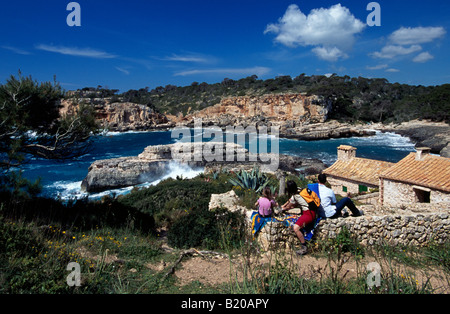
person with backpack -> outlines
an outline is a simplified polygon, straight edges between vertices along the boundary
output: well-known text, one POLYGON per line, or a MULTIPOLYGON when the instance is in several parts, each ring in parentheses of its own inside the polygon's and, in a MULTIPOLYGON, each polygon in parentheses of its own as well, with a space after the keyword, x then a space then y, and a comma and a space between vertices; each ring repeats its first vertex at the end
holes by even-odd
POLYGON ((288 181, 286 184, 287 191, 290 197, 288 201, 281 207, 282 211, 286 211, 293 208, 298 207, 301 209, 301 215, 294 224, 293 229, 299 240, 301 244, 300 249, 295 252, 299 255, 303 255, 307 253, 306 241, 302 231, 304 228, 314 223, 315 221, 320 204, 320 200, 315 192, 307 188, 300 191, 294 181, 288 181))

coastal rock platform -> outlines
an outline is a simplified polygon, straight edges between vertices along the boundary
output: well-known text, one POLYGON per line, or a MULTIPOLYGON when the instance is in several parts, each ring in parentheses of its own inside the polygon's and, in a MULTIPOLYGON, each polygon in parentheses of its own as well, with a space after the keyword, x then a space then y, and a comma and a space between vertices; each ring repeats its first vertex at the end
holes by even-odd
POLYGON ((322 161, 315 159, 308 159, 292 156, 279 154, 265 154, 263 160, 237 144, 222 143, 223 147, 218 153, 210 148, 207 143, 181 143, 150 146, 137 156, 116 158, 96 161, 90 165, 86 178, 82 181, 81 190, 91 193, 132 186, 154 181, 163 176, 169 171, 171 165, 175 163, 186 165, 193 169, 203 169, 206 173, 226 169, 230 171, 237 171, 241 169, 251 169, 256 165, 264 172, 270 172, 274 169, 272 163, 276 161, 276 170, 293 173, 302 173, 307 175, 320 173, 326 167, 322 161), (204 152, 209 152, 220 158, 212 160, 207 158, 204 152), (232 151, 232 158, 226 155, 232 151), (244 159, 239 161, 238 155, 244 159))

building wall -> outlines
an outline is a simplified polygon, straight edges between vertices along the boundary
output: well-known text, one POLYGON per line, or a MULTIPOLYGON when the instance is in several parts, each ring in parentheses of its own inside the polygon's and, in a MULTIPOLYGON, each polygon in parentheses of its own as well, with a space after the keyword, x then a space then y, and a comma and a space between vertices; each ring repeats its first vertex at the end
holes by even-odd
POLYGON ((367 187, 367 189, 368 193, 370 189, 374 189, 379 187, 377 186, 368 184, 341 178, 335 177, 328 175, 327 180, 335 194, 346 195, 346 193, 350 193, 354 195, 358 194, 360 191, 360 185, 363 185, 367 187), (347 187, 346 188, 347 191, 344 191, 343 187, 347 187))
MULTIPOLYGON (((418 192, 414 189, 413 185, 403 183, 385 179, 383 179, 382 189, 381 193, 383 193, 382 197, 383 201, 383 205, 396 207, 420 202, 418 198, 418 192)), ((433 204, 442 203, 450 203, 450 193, 446 193, 441 191, 434 190, 430 190, 429 195, 429 202, 433 204)))

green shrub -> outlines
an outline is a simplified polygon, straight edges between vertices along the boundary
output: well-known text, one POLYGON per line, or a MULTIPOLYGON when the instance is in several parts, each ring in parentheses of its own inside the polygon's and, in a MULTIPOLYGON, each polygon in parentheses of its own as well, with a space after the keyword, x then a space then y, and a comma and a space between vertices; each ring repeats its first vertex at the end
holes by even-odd
POLYGON ((193 208, 207 209, 209 204, 211 194, 224 193, 231 189, 231 186, 219 181, 206 181, 200 178, 188 180, 180 180, 168 179, 155 186, 140 190, 136 190, 125 196, 120 198, 119 202, 127 207, 131 207, 145 214, 152 215, 155 219, 157 227, 163 225, 169 226, 181 216, 186 211, 192 211, 193 208))
POLYGON ((226 249, 238 246, 245 233, 243 216, 239 214, 229 212, 223 209, 219 209, 212 211, 201 209, 196 209, 187 213, 176 221, 172 226, 168 233, 168 240, 170 245, 179 248, 202 247, 209 249, 226 249))
POLYGON ((100 226, 120 227, 125 226, 148 233, 154 230, 155 225, 153 217, 139 211, 132 207, 120 203, 115 199, 107 197, 100 201, 88 201, 87 199, 65 202, 57 200, 38 197, 26 198, 21 198, 10 192, 4 192, 0 194, 0 201, 2 205, 1 211, 4 216, 13 219, 28 221, 32 221, 38 224, 57 224, 65 228, 77 227, 81 229, 88 229, 100 226))

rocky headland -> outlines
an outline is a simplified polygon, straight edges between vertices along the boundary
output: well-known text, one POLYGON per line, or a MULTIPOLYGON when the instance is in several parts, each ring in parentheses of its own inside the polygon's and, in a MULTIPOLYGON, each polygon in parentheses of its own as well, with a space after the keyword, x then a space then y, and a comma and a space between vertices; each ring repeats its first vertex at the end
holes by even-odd
POLYGON ((79 108, 78 103, 85 103, 90 105, 94 108, 96 118, 101 128, 110 131, 118 132, 135 131, 143 131, 169 129, 173 125, 164 114, 158 112, 149 106, 127 102, 111 102, 111 98, 84 98, 80 99, 65 99, 61 101, 60 115, 71 114, 75 114, 79 108))
MULTIPOLYGON (((230 126, 253 127, 274 126, 279 128, 279 137, 310 141, 337 138, 374 135, 376 130, 384 132, 393 132, 410 138, 418 146, 426 146, 431 148, 432 152, 450 158, 450 129, 448 124, 416 120, 399 124, 351 124, 328 119, 333 104, 323 97, 300 94, 282 94, 278 95, 231 97, 224 98, 217 104, 186 115, 173 116, 160 113, 149 106, 126 102, 114 102, 109 98, 66 99, 61 101, 61 114, 75 113, 78 107, 77 103, 88 103, 94 107, 97 119, 104 128, 113 131, 138 131, 169 130, 176 126, 187 127, 194 127, 196 119, 201 119, 202 126, 217 126, 224 129, 230 126)), ((140 184, 161 176, 168 171, 169 163, 174 161, 169 153, 173 147, 149 147, 139 156, 97 161, 93 163, 89 169, 89 173, 81 186, 85 191, 92 192, 140 184)), ((317 160, 308 160, 287 156, 280 156, 280 169, 290 171, 301 168, 307 174, 318 173, 325 165, 317 160)), ((210 169, 218 169, 226 166, 234 169, 253 166, 252 162, 233 162, 226 165, 222 162, 208 162, 202 161, 186 162, 190 167, 204 167, 206 171, 210 169)))
POLYGON ((222 158, 209 159, 206 153, 209 149, 208 143, 177 143, 175 144, 148 146, 139 156, 124 157, 95 161, 89 168, 88 174, 82 182, 82 190, 89 192, 99 192, 112 189, 134 186, 144 183, 153 181, 167 174, 171 166, 174 162, 194 168, 201 168, 207 173, 225 169, 231 171, 247 170, 257 166, 264 172, 273 172, 272 161, 277 160, 277 170, 294 173, 317 174, 326 168, 322 161, 314 159, 306 159, 294 156, 267 154, 263 157, 254 155, 238 144, 220 143, 224 146, 221 150, 222 158), (226 155, 231 153, 231 157, 226 155))
POLYGON ((309 141, 348 137, 367 136, 374 135, 374 130, 385 132, 393 132, 409 138, 418 146, 426 146, 431 148, 432 152, 450 158, 450 127, 448 123, 442 122, 432 122, 424 120, 416 120, 400 123, 380 124, 348 123, 329 119, 329 114, 332 108, 332 102, 322 97, 314 95, 310 96, 303 94, 271 94, 260 96, 244 96, 223 98, 219 103, 201 110, 182 115, 172 115, 158 112, 150 106, 126 102, 115 101, 111 98, 71 98, 61 100, 61 115, 75 113, 78 108, 78 103, 86 103, 94 107, 99 124, 107 130, 120 132, 131 131, 169 130, 176 126, 194 127, 194 119, 201 119, 203 126, 218 126, 224 129, 228 126, 256 127, 263 126, 274 126, 279 127, 280 137, 309 141))
POLYGON ((337 138, 375 135, 374 131, 363 125, 355 125, 327 120, 332 106, 332 101, 316 95, 308 96, 301 94, 283 94, 279 95, 247 96, 225 98, 218 104, 184 116, 173 116, 169 119, 180 126, 193 127, 195 119, 201 119, 203 126, 213 125, 223 128, 229 126, 256 127, 265 126, 269 127, 273 126, 279 128, 279 137, 310 141, 337 138))
MULTIPOLYGON (((217 126, 224 129, 229 126, 255 127, 264 126, 279 126, 279 137, 310 141, 336 138, 374 135, 376 130, 384 132, 394 132, 410 138, 419 146, 427 146, 432 148, 432 152, 450 158, 449 137, 450 139, 450 129, 448 124, 416 120, 399 124, 350 124, 327 119, 332 106, 330 101, 318 96, 308 96, 301 94, 284 94, 257 96, 231 97, 222 99, 219 104, 186 115, 172 116, 160 113, 148 106, 131 103, 112 102, 108 99, 88 98, 81 100, 94 106, 97 118, 102 126, 112 131, 127 131, 134 130, 147 131, 164 129, 169 130, 175 126, 194 127, 195 119, 201 119, 202 126, 217 126)), ((89 173, 81 186, 85 191, 92 192, 140 184, 161 176, 168 171, 169 163, 173 161, 170 153, 173 147, 149 147, 139 156, 96 161, 89 167, 89 173)), ((280 156, 280 169, 290 171, 301 168, 306 173, 318 173, 325 166, 319 160, 303 160, 290 156, 280 156)), ((184 162, 191 167, 204 167, 218 170, 226 165, 222 162, 208 162, 202 161, 184 162)), ((73 100, 62 100, 61 114, 76 113, 77 106, 73 100)), ((254 163, 248 162, 235 162, 226 164, 227 167, 236 168, 250 167, 254 163)))

